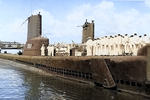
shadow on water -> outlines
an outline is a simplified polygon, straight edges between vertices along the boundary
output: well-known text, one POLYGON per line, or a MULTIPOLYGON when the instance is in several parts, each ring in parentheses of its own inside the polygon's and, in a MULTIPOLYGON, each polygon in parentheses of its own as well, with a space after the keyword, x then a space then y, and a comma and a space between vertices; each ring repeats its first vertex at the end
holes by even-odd
POLYGON ((30 89, 28 91, 26 95, 26 99, 32 98, 32 100, 36 99, 47 100, 144 100, 149 100, 149 98, 146 98, 141 96, 128 94, 126 93, 114 92, 116 91, 104 89, 96 86, 87 85, 82 83, 75 82, 63 79, 55 77, 45 77, 37 75, 32 73, 33 74, 24 75, 28 77, 27 78, 26 82, 30 85, 30 89))
POLYGON ((149 100, 149 98, 146 98, 141 96, 124 93, 117 92, 101 88, 96 86, 88 85, 81 83, 71 81, 55 77, 49 77, 37 74, 32 72, 17 68, 4 64, 3 65, 0 61, 0 91, 1 89, 0 96, 0 100, 5 100, 9 99, 14 100, 149 100))

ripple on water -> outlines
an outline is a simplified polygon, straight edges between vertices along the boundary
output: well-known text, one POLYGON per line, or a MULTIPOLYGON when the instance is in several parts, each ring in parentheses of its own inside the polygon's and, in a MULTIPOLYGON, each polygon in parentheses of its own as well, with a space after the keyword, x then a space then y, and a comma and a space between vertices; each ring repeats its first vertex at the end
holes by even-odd
POLYGON ((1 67, 3 68, 0 67, 0 92, 1 90, 0 95, 0 99, 9 99, 7 98, 16 99, 23 99, 24 97, 24 93, 26 90, 26 88, 22 85, 23 79, 22 80, 21 76, 22 78, 21 73, 14 69, 10 68, 10 66, 5 66, 5 68, 1 67))

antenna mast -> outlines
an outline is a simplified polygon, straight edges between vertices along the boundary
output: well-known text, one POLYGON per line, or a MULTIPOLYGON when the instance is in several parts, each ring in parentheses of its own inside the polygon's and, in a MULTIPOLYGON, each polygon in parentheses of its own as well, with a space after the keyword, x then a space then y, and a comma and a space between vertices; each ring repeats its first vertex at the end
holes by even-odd
POLYGON ((31 5, 31 15, 32 13, 32 0, 30 0, 31 2, 30 1, 31 5))

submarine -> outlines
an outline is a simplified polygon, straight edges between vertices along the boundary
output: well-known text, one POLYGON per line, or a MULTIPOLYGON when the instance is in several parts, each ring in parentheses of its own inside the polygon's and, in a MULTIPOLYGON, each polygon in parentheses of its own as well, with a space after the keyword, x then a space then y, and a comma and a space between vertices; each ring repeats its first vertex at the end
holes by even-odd
MULTIPOLYGON (((70 80, 77 81, 83 83, 94 85, 110 89, 144 95, 150 96, 150 46, 149 42, 144 45, 136 47, 136 45, 131 45, 127 43, 129 47, 134 47, 134 51, 132 48, 128 49, 124 46, 120 45, 115 45, 111 44, 110 48, 108 44, 105 39, 107 38, 109 40, 114 38, 110 38, 106 37, 101 38, 102 42, 96 42, 96 46, 100 48, 94 47, 93 42, 95 41, 99 41, 99 39, 94 40, 94 21, 90 23, 86 21, 83 26, 83 31, 82 44, 79 46, 73 45, 69 52, 61 52, 62 50, 55 48, 53 56, 52 54, 48 55, 48 51, 46 48, 49 44, 49 39, 41 37, 41 24, 38 22, 33 22, 36 21, 31 19, 37 18, 40 23, 42 18, 40 14, 36 15, 33 15, 27 19, 31 21, 29 21, 28 26, 30 28, 28 32, 28 39, 26 43, 24 48, 23 55, 18 55, 4 54, 0 53, 0 58, 11 60, 29 65, 43 70, 53 75, 54 76, 64 78, 70 80), (41 48, 44 43, 45 48, 42 50, 41 48), (41 57, 41 54, 44 50, 44 53, 41 57), (37 27, 38 25, 38 29, 31 27, 37 27), (125 49, 118 49, 123 47, 125 49)), ((122 36, 122 39, 126 38, 122 36)), ((121 38, 118 38, 118 42, 119 40, 121 38)), ((64 48, 64 46, 60 45, 64 48)))

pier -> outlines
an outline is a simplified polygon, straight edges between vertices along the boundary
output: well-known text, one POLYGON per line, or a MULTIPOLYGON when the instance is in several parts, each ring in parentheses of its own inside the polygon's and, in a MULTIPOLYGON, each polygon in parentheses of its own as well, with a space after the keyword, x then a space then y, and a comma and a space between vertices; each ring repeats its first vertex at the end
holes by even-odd
POLYGON ((20 49, 24 47, 24 46, 25 45, 18 42, 14 42, 16 41, 12 42, 4 41, 0 41, 0 48, 3 49, 20 49))

